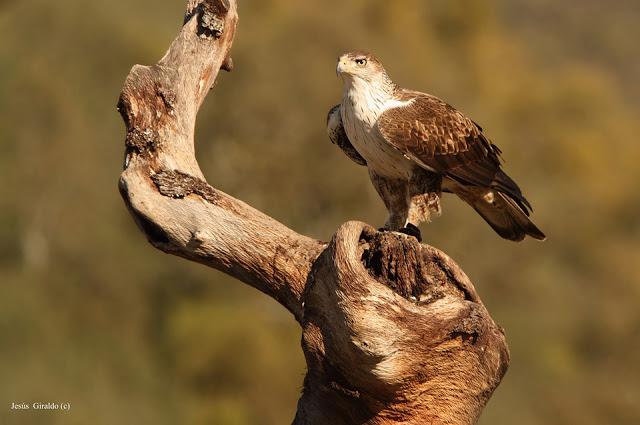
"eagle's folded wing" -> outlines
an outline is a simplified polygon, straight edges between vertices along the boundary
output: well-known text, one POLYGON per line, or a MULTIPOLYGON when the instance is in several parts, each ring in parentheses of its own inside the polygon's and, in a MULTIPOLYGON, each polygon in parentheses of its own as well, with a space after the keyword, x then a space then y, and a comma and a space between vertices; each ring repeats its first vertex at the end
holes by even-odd
POLYGON ((344 129, 340 110, 341 106, 336 104, 329 112, 327 118, 327 132, 332 143, 340 147, 345 154, 353 161, 360 165, 366 166, 367 164, 366 160, 358 153, 351 143, 344 129))
POLYGON ((382 114, 378 120, 378 129, 385 140, 423 168, 439 173, 463 185, 495 188, 504 193, 514 200, 528 216, 531 206, 522 194, 516 183, 500 169, 500 150, 483 135, 482 128, 451 106, 436 97, 418 92, 403 90, 398 93, 399 101, 407 103, 403 106, 389 109, 382 114))

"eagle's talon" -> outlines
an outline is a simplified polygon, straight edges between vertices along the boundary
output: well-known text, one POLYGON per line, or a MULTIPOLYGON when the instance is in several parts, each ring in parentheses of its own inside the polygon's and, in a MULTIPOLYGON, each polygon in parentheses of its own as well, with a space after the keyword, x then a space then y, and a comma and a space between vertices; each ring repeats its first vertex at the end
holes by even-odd
POLYGON ((416 226, 410 223, 409 222, 406 226, 398 230, 398 232, 411 236, 415 237, 418 241, 418 242, 422 242, 422 239, 420 229, 416 226))

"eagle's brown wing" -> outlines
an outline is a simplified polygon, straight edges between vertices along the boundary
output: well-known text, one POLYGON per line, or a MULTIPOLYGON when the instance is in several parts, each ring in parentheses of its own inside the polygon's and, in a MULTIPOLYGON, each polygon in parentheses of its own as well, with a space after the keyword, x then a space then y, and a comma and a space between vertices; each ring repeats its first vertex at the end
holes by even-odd
POLYGON ((378 121, 378 130, 387 141, 421 166, 465 185, 494 188, 506 194, 519 204, 528 216, 531 207, 516 183, 501 170, 500 149, 489 141, 482 133, 482 128, 453 107, 433 96, 418 92, 408 91, 399 91, 399 101, 412 101, 408 105, 387 110, 381 116, 378 121))
POLYGON ((452 191, 472 206, 491 226, 502 237, 513 240, 522 240, 527 234, 537 239, 545 239, 545 236, 528 217, 531 209, 530 203, 526 200, 517 184, 501 169, 500 157, 501 151, 484 136, 481 127, 451 106, 437 98, 423 93, 404 90, 399 90, 397 96, 399 101, 411 101, 405 105, 385 111, 378 120, 378 129, 385 140, 423 168, 436 172, 452 181, 452 191))
POLYGON ((353 161, 360 165, 366 166, 367 164, 366 160, 362 157, 352 145, 344 129, 340 110, 341 106, 336 104, 329 112, 327 118, 327 131, 331 142, 341 148, 344 153, 353 161))

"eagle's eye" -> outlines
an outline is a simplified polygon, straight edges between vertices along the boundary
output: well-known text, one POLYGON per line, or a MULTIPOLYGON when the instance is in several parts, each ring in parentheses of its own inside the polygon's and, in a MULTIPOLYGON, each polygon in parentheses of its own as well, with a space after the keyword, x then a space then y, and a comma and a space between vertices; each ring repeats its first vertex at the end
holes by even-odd
POLYGON ((367 59, 365 58, 357 58, 356 60, 355 58, 355 63, 360 66, 365 66, 367 63, 367 59))

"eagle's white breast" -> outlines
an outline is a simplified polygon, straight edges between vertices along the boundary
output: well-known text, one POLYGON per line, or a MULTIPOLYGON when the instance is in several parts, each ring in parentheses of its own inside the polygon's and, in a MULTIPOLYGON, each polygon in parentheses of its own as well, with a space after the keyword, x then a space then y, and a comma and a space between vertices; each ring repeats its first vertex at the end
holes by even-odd
POLYGON ((413 101, 399 101, 382 89, 373 84, 358 80, 354 80, 352 84, 345 90, 341 107, 342 119, 346 134, 354 147, 367 162, 369 169, 379 175, 394 178, 408 178, 411 174, 415 164, 397 149, 387 142, 377 128, 377 122, 380 116, 387 110, 410 105, 413 101))

